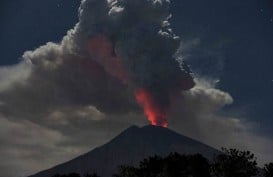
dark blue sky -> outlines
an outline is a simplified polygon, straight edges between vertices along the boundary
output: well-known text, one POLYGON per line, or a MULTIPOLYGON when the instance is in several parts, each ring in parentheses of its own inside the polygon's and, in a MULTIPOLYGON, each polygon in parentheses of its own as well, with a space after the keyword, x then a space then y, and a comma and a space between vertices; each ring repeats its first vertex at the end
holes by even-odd
POLYGON ((195 0, 190 1, 179 1, 172 7, 175 32, 185 39, 199 38, 201 42, 199 46, 192 51, 192 56, 189 61, 193 69, 197 69, 200 74, 215 77, 221 80, 218 86, 222 89, 230 93, 234 98, 234 104, 226 109, 240 116, 254 121, 259 124, 259 132, 272 136, 273 132, 272 126, 273 122, 273 111, 272 109, 273 103, 273 10, 272 1, 260 0, 240 1, 223 1, 211 0, 207 1, 195 0), (174 21, 178 19, 178 23, 174 21))
POLYGON ((23 52, 27 50, 31 50, 44 44, 49 41, 59 42, 66 33, 66 31, 70 29, 75 25, 78 20, 78 8, 80 4, 80 0, 54 0, 40 1, 30 0, 26 1, 10 0, 5 0, 0 2, 1 8, 1 19, 0 40, 0 44, 1 52, 3 57, 0 61, 0 65, 4 65, 17 63, 23 52))
MULTIPOLYGON (((217 86, 230 93, 234 98, 234 104, 226 109, 235 114, 257 122, 260 126, 257 131, 268 136, 272 136, 273 132, 272 126, 273 122, 273 54, 273 8, 272 1, 266 0, 250 0, 246 2, 235 0, 228 1, 210 0, 205 1, 201 0, 193 0, 189 1, 177 0, 171 10, 174 15, 172 23, 176 33, 185 40, 190 40, 196 38, 200 39, 200 45, 192 50, 192 56, 189 62, 194 70, 198 71, 200 74, 218 78, 222 81, 217 86)), ((59 42, 68 29, 72 28, 77 21, 77 10, 80 3, 79 0, 51 0, 45 1, 29 0, 27 1, 5 0, 0 3, 1 11, 0 46, 1 54, 0 65, 9 65, 17 63, 24 51, 33 49, 49 41, 59 42)))

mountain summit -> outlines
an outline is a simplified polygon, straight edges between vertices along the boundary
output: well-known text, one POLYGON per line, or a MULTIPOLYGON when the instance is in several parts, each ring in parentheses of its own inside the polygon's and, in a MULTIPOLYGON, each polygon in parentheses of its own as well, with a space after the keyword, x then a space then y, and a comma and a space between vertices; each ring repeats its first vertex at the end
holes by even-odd
POLYGON ((75 172, 81 174, 97 172, 101 177, 109 177, 116 172, 119 165, 135 165, 144 158, 155 155, 165 156, 172 152, 177 152, 181 154, 192 154, 199 153, 210 159, 214 156, 212 155, 219 153, 219 151, 215 149, 197 141, 179 134, 167 128, 149 125, 143 127, 131 126, 109 142, 91 151, 65 163, 56 166, 50 169, 43 171, 29 177, 50 177, 57 173, 64 174, 75 172))

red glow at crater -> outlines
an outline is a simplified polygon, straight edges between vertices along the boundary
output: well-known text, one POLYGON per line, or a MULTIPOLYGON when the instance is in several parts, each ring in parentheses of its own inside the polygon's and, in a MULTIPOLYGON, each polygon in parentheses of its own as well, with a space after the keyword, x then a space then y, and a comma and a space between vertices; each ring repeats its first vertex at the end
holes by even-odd
POLYGON ((167 127, 168 124, 167 121, 166 111, 158 105, 154 99, 149 91, 145 89, 140 89, 135 92, 135 96, 138 103, 143 107, 145 115, 147 116, 152 125, 158 126, 167 127))

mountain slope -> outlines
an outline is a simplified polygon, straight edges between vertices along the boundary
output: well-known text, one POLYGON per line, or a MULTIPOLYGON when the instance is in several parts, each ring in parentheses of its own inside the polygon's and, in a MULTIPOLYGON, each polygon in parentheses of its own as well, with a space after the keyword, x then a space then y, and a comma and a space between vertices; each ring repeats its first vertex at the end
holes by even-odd
POLYGON ((72 172, 76 172, 82 174, 96 172, 103 177, 110 177, 117 170, 117 166, 125 164, 131 165, 135 165, 144 158, 155 154, 163 156, 168 154, 171 152, 178 152, 182 154, 189 154, 200 153, 208 158, 212 158, 215 153, 219 153, 219 151, 199 142, 181 135, 169 129, 160 127, 150 126, 146 126, 141 128, 133 126, 124 131, 119 135, 108 143, 91 151, 72 160, 47 170, 41 172, 29 177, 50 177, 57 173, 64 174, 72 172))

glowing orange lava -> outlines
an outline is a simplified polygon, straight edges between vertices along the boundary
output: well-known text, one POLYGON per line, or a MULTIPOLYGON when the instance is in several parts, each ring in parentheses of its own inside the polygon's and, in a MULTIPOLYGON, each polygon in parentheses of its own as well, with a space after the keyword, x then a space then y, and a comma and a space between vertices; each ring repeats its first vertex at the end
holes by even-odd
POLYGON ((143 107, 145 115, 147 116, 152 125, 158 126, 167 127, 168 123, 167 122, 167 117, 165 112, 166 111, 161 108, 156 103, 153 99, 152 96, 148 90, 144 89, 140 89, 135 92, 135 96, 138 103, 143 107))
MULTIPOLYGON (((90 68, 97 67, 99 65, 108 73, 112 76, 119 79, 125 84, 130 85, 130 79, 123 65, 122 60, 118 53, 115 51, 115 47, 111 40, 107 37, 103 35, 96 35, 89 39, 87 48, 89 52, 91 58, 94 63, 90 63, 90 68)), ((142 88, 135 91, 135 97, 138 103, 143 107, 145 115, 147 116, 152 125, 158 126, 167 127, 166 104, 164 107, 157 97, 157 96, 153 95, 149 89, 142 88)), ((93 74, 96 74, 96 69, 93 74)))

